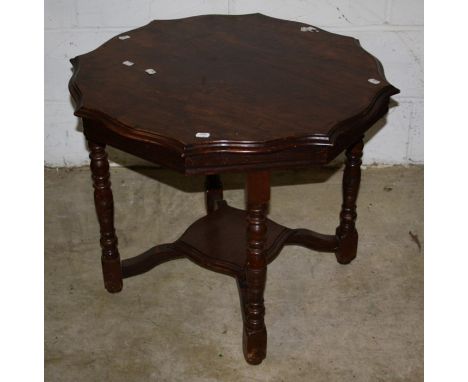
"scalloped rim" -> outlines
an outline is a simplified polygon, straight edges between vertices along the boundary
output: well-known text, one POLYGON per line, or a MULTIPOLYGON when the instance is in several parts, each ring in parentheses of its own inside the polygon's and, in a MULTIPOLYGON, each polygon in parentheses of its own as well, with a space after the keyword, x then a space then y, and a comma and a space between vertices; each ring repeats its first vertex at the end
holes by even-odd
MULTIPOLYGON (((106 127, 126 138, 161 145, 180 153, 182 157, 200 154, 229 152, 246 154, 253 153, 270 153, 284 150, 293 147, 298 149, 309 146, 332 146, 343 133, 340 128, 346 125, 353 124, 365 123, 365 118, 377 112, 376 105, 380 104, 380 100, 401 92, 386 80, 383 67, 379 60, 363 48, 358 40, 350 36, 344 36, 317 28, 324 32, 345 37, 352 38, 359 48, 374 59, 378 73, 387 84, 378 91, 368 106, 356 114, 344 120, 331 122, 329 133, 325 135, 311 134, 302 136, 277 139, 266 141, 234 141, 218 140, 194 145, 185 143, 173 138, 126 125, 102 112, 84 106, 83 95, 76 82, 80 69, 80 56, 70 59, 73 66, 73 73, 68 85, 70 93, 76 105, 74 114, 78 117, 93 119, 106 123, 106 127)), ((249 14, 249 16, 258 15, 283 21, 289 21, 298 24, 305 24, 297 21, 279 19, 258 13, 249 14)), ((175 19, 171 20, 154 20, 143 26, 135 29, 143 28, 156 21, 174 21, 183 19, 175 19)), ((208 16, 208 15, 186 17, 184 19, 208 16)), ((111 37, 105 44, 116 37, 111 37)))

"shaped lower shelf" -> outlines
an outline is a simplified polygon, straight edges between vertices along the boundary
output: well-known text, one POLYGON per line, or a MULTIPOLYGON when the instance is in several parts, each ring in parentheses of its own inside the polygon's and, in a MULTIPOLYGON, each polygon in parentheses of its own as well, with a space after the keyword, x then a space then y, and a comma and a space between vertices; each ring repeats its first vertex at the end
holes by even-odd
MULTIPOLYGON (((129 277, 143 273, 164 262, 177 258, 187 257, 199 265, 208 269, 240 278, 244 276, 247 248, 247 230, 246 211, 233 208, 222 202, 217 210, 201 218, 193 223, 178 240, 171 244, 165 244, 154 247, 138 256, 122 261, 122 269, 123 277, 129 277)), ((301 245, 313 249, 329 252, 335 251, 337 246, 337 238, 333 235, 323 235, 304 229, 290 229, 267 219, 267 238, 265 248, 265 252, 268 264, 274 260, 284 246, 288 244, 301 245)))
MULTIPOLYGON (((213 267, 219 268, 219 272, 236 274, 243 271, 246 262, 247 242, 247 227, 246 212, 224 204, 217 210, 193 223, 174 245, 184 253, 190 253, 189 257, 201 265, 208 268, 213 267)), ((267 219, 267 237, 265 249, 268 263, 272 261, 281 250, 287 238, 292 231, 287 228, 267 219)))

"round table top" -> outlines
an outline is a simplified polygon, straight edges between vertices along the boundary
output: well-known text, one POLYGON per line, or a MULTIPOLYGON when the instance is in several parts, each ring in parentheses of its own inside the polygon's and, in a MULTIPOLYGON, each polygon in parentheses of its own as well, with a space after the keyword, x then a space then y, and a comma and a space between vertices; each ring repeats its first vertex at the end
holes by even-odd
POLYGON ((75 115, 85 118, 84 130, 88 139, 101 141, 184 172, 215 172, 216 167, 261 166, 290 162, 300 164, 328 162, 348 145, 359 139, 368 128, 386 113, 390 96, 399 92, 385 78, 381 64, 376 58, 364 50, 355 38, 330 33, 310 25, 277 19, 258 14, 235 16, 211 15, 172 20, 157 20, 137 29, 120 34, 93 51, 72 59, 74 71, 69 87, 76 104, 75 115), (171 158, 166 164, 156 152, 164 149, 171 158))

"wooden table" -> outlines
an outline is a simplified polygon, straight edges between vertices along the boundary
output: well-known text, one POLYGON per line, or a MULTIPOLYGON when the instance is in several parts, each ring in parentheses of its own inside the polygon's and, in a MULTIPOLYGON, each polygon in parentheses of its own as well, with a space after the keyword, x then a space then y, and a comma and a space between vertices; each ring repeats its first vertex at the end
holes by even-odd
POLYGON ((361 47, 357 39, 331 33, 309 25, 254 14, 238 16, 207 15, 176 20, 154 21, 145 26, 116 36, 95 50, 71 60, 75 70, 68 87, 76 104, 75 115, 82 118, 84 133, 89 144, 95 203, 101 232, 102 264, 105 288, 112 293, 122 290, 122 279, 143 273, 168 260, 185 257, 208 269, 232 276, 237 280, 240 292, 244 324, 243 343, 245 359, 252 364, 259 364, 266 356, 267 333, 264 321, 265 310, 263 297, 268 263, 274 260, 285 245, 300 245, 318 251, 335 253, 338 263, 347 264, 356 257, 358 238, 355 223, 364 133, 388 111, 389 97, 400 92, 385 80, 381 63, 361 47), (106 144, 187 175, 206 174, 206 215, 193 223, 176 242, 156 246, 138 256, 121 261, 114 226, 114 212, 106 144), (343 179, 343 201, 338 229, 334 235, 324 235, 305 229, 290 229, 267 219, 270 190, 270 171, 326 164, 346 149, 347 158, 343 179), (219 173, 246 172, 247 211, 231 208, 223 199, 223 190, 219 173))

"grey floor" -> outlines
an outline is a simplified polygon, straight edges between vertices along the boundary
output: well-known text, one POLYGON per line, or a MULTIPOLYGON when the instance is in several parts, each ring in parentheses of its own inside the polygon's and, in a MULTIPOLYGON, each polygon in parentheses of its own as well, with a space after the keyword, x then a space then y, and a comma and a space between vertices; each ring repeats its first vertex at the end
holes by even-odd
MULTIPOLYGON (((141 276, 125 280, 123 292, 113 295, 104 291, 100 269, 98 229, 93 203, 89 171, 85 169, 45 170, 45 294, 45 381, 191 381, 423 381, 423 168, 392 167, 364 169, 358 207, 359 253, 354 262, 348 266, 339 265, 332 254, 317 253, 298 247, 287 247, 269 267, 265 297, 268 338, 268 358, 259 366, 250 366, 243 360, 241 339, 242 325, 236 285, 232 278, 205 270, 187 260, 177 260, 164 264, 141 276)), ((201 177, 188 178, 162 170, 112 168, 112 178, 116 210, 116 224, 122 258, 131 257, 156 244, 175 240, 192 221, 204 214, 203 196, 200 192, 203 182, 201 177)), ((270 218, 290 227, 305 227, 325 233, 333 233, 339 218, 341 170, 332 169, 312 170, 287 173, 274 172, 270 218)), ((225 177, 226 198, 231 205, 243 208, 243 176, 225 177)))

